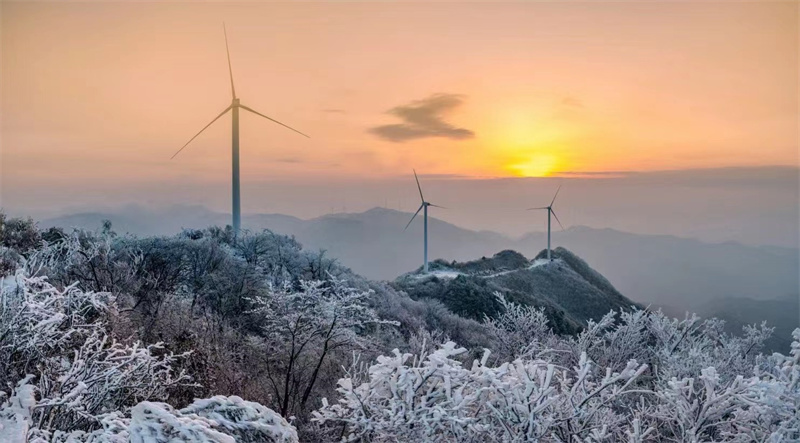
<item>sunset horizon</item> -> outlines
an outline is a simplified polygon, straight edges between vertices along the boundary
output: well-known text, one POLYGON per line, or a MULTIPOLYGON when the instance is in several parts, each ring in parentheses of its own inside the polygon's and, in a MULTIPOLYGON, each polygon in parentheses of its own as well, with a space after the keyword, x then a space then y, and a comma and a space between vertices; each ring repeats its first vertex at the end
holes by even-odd
POLYGON ((246 175, 270 174, 290 179, 311 170, 315 175, 379 177, 404 173, 413 167, 430 174, 503 177, 549 176, 563 172, 640 171, 776 165, 797 166, 797 3, 500 4, 252 4, 245 6, 217 4, 65 4, 12 2, 3 4, 4 157, 12 172, 31 168, 29 152, 57 163, 65 154, 88 165, 102 160, 107 171, 135 178, 127 164, 146 166, 148 179, 190 172, 209 177, 226 175, 225 118, 207 130, 181 158, 167 163, 169 156, 225 105, 229 84, 221 22, 228 25, 233 70, 239 94, 254 108, 305 129, 313 137, 306 142, 247 115, 241 141, 246 175), (471 36, 468 30, 477 26, 483 33, 471 36), (32 140, 28 128, 40 128, 32 140), (137 36, 133 27, 149 30, 137 36))

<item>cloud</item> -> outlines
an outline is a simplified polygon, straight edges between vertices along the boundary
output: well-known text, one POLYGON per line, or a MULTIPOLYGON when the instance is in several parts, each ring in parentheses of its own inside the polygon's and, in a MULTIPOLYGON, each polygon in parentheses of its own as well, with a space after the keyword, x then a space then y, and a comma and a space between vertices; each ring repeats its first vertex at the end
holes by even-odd
POLYGON ((454 140, 462 140, 474 137, 474 132, 468 129, 456 127, 444 121, 442 117, 463 103, 463 95, 439 93, 392 109, 388 113, 399 117, 404 123, 377 126, 369 129, 370 132, 386 140, 399 143, 422 138, 437 137, 448 138, 454 140))

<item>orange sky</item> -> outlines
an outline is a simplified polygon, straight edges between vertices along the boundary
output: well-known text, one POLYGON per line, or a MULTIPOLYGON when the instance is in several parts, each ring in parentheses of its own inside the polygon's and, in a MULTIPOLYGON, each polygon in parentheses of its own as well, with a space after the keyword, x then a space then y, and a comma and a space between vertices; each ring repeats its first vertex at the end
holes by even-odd
POLYGON ((571 3, 445 4, 285 3, 235 4, 3 3, 2 12, 2 181, 6 192, 36 183, 104 182, 221 181, 230 175, 230 119, 219 120, 174 161, 168 161, 173 152, 229 104, 230 95, 221 22, 227 23, 236 88, 244 104, 312 135, 309 141, 256 116, 242 116, 242 179, 323 180, 346 176, 382 178, 406 174, 413 167, 426 173, 479 177, 552 175, 561 172, 638 171, 729 166, 798 165, 798 3, 571 3), (386 140, 378 126, 395 125, 421 136, 397 141, 386 140), (435 94, 451 99, 447 107, 423 114, 435 94), (386 112, 405 105, 411 120, 386 112))

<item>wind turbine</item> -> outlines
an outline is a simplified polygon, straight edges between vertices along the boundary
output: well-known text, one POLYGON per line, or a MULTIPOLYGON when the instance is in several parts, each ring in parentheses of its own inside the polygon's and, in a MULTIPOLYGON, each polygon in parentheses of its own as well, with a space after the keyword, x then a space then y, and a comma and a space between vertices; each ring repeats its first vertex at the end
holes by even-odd
POLYGON ((272 118, 258 112, 240 103, 240 99, 236 96, 228 45, 227 35, 224 23, 223 24, 223 29, 225 37, 226 50, 229 69, 232 98, 231 104, 209 123, 196 134, 170 158, 173 159, 196 138, 205 130, 229 111, 232 111, 232 223, 234 234, 238 234, 241 227, 240 181, 239 154, 239 110, 240 108, 267 119, 273 122, 308 138, 309 136, 295 129, 272 118))
POLYGON ((552 208, 557 196, 561 186, 559 186, 551 202, 551 204, 545 207, 530 208, 527 210, 542 210, 546 209, 548 212, 548 220, 547 243, 547 257, 548 261, 552 261, 551 254, 551 215, 554 217, 562 229, 563 230, 563 226, 555 213, 552 208))
POLYGON ((427 202, 424 198, 416 172, 414 169, 414 174, 421 199, 421 205, 412 217, 404 229, 405 230, 409 227, 411 223, 420 211, 424 210, 423 214, 424 216, 424 268, 423 266, 424 273, 428 273, 428 208, 429 206, 447 209, 443 207, 427 202))

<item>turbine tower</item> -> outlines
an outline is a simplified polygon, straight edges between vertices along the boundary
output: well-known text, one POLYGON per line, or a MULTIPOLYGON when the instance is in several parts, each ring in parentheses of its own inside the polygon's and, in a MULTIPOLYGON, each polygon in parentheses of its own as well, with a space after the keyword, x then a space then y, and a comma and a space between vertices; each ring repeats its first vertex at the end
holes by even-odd
POLYGON ((555 213, 552 208, 557 196, 561 186, 559 186, 551 202, 551 204, 545 207, 530 208, 527 210, 542 210, 546 209, 548 211, 547 250, 547 260, 552 262, 551 247, 551 215, 555 218, 562 230, 564 229, 563 226, 555 213))
POLYGON ((429 206, 447 209, 443 207, 427 202, 424 198, 416 172, 414 169, 414 174, 421 200, 421 205, 412 217, 404 229, 405 230, 409 227, 411 223, 421 210, 424 210, 423 214, 424 218, 424 264, 423 269, 424 273, 428 273, 428 208, 429 206))
POLYGON ((267 119, 273 122, 308 138, 309 136, 291 127, 241 104, 240 99, 236 96, 228 45, 227 35, 224 23, 223 28, 225 39, 227 58, 229 70, 232 98, 231 104, 209 123, 196 134, 170 158, 173 159, 196 138, 205 130, 229 111, 232 113, 232 225, 235 236, 239 233, 241 226, 240 174, 239 159, 239 110, 240 108, 267 119))

